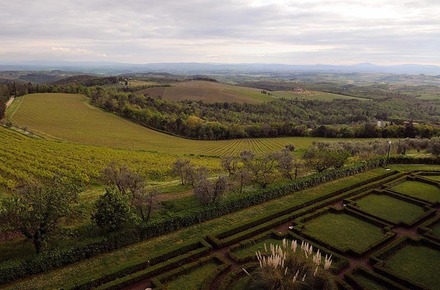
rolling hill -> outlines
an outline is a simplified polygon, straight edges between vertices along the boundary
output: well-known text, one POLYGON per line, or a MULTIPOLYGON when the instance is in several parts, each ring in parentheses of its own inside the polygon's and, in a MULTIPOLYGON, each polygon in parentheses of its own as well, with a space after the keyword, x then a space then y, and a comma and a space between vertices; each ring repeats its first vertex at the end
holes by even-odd
POLYGON ((7 118, 15 124, 47 139, 68 141, 81 144, 140 150, 144 150, 175 154, 188 154, 214 156, 232 156, 237 155, 244 150, 251 150, 257 153, 263 153, 282 149, 286 144, 293 143, 298 148, 305 148, 318 139, 298 137, 248 139, 213 141, 207 141, 191 140, 177 137, 158 132, 126 120, 114 114, 105 112, 90 105, 87 98, 81 95, 49 93, 51 94, 36 94, 26 95, 17 99, 7 112, 7 118))

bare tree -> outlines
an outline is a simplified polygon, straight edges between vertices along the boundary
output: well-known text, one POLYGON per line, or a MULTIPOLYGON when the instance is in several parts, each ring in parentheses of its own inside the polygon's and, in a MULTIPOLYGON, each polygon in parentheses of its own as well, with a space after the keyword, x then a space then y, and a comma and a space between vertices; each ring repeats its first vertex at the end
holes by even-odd
POLYGON ((120 166, 114 163, 110 163, 103 171, 103 178, 107 186, 115 187, 124 195, 133 195, 137 191, 142 189, 146 186, 144 180, 141 175, 124 165, 120 166))
POLYGON ((278 162, 277 167, 280 173, 285 177, 293 181, 295 174, 293 171, 296 169, 294 162, 294 159, 289 149, 284 149, 280 152, 274 155, 278 162))
POLYGON ((228 172, 229 176, 234 175, 238 168, 238 159, 234 157, 222 157, 221 160, 221 165, 223 169, 224 170, 228 172))
POLYGON ((219 176, 214 182, 205 177, 199 180, 194 189, 194 193, 198 200, 203 204, 212 204, 218 202, 227 190, 227 176, 219 176))
POLYGON ((142 221, 146 222, 150 219, 152 212, 160 207, 160 204, 157 197, 158 197, 159 192, 155 189, 150 190, 152 191, 142 190, 135 192, 133 197, 131 200, 132 207, 136 210, 142 220, 142 221))
POLYGON ((179 177, 181 181, 181 185, 185 185, 189 183, 191 180, 191 176, 193 172, 194 169, 190 162, 190 160, 186 159, 178 159, 173 163, 172 168, 172 172, 179 177))

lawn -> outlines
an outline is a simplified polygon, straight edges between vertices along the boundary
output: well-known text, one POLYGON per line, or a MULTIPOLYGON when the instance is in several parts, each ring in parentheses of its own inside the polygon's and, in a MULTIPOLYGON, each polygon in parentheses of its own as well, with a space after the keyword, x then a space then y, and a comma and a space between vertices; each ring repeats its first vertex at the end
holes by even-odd
POLYGON ((367 222, 355 216, 342 212, 332 212, 328 211, 305 222, 302 232, 306 235, 312 237, 341 251, 342 252, 350 249, 356 252, 361 253, 368 251, 373 246, 382 241, 386 236, 382 228, 367 222))
POLYGON ((359 271, 355 273, 352 273, 354 280, 363 288, 361 289, 376 290, 389 290, 390 288, 372 277, 371 275, 367 275, 364 271, 359 271))
POLYGON ((409 244, 407 244, 391 256, 386 259, 383 268, 388 269, 402 277, 404 277, 410 281, 417 283, 429 289, 440 289, 440 275, 438 275, 439 271, 438 267, 440 259, 440 252, 429 247, 409 244))
POLYGON ((187 273, 181 275, 170 281, 164 283, 167 290, 195 289, 200 289, 204 282, 207 277, 211 275, 218 269, 220 265, 214 261, 211 261, 200 266, 194 269, 187 273))
POLYGON ((391 189, 397 192, 423 200, 433 203, 436 202, 440 202, 440 189, 436 186, 429 184, 417 181, 412 181, 408 180, 395 185, 391 189))
POLYGON ((361 198, 356 200, 356 204, 359 209, 375 216, 391 222, 397 224, 403 222, 408 224, 412 222, 421 217, 424 213, 424 209, 420 206, 407 201, 402 200, 394 197, 390 195, 384 194, 371 193, 361 198))
POLYGON ((431 229, 433 235, 439 238, 440 238, 440 219, 438 219, 437 222, 432 225, 431 225, 430 229, 431 229))
POLYGON ((281 244, 281 240, 272 237, 267 237, 262 239, 254 241, 253 243, 250 243, 239 247, 231 251, 237 258, 241 259, 245 259, 249 257, 255 257, 255 253, 258 251, 264 252, 264 245, 266 244, 267 249, 269 249, 270 244, 281 244))
POLYGON ((427 179, 433 180, 439 182, 440 182, 440 175, 424 175, 423 177, 427 179))

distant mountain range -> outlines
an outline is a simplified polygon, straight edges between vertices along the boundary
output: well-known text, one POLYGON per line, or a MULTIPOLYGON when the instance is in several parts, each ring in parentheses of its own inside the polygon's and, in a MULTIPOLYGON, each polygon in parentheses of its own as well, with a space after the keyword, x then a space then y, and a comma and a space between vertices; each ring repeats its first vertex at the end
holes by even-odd
POLYGON ((106 74, 121 74, 151 72, 165 72, 179 74, 207 74, 205 73, 218 74, 237 73, 241 74, 269 73, 321 72, 338 73, 379 73, 440 75, 440 66, 410 64, 386 66, 376 65, 368 63, 364 63, 352 65, 327 65, 323 64, 309 65, 260 64, 256 63, 248 64, 228 64, 206 63, 160 63, 136 64, 105 62, 39 62, 20 62, 0 63, 0 71, 15 71, 19 70, 36 71, 43 70, 47 71, 54 70, 71 71, 87 73, 106 74))

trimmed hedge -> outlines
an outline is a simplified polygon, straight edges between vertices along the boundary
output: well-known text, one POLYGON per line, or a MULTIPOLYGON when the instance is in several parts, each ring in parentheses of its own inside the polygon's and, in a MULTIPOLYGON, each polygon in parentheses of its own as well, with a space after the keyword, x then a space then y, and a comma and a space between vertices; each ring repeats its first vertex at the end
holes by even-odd
MULTIPOLYGON (((62 249, 40 254, 24 260, 17 265, 6 266, 0 269, 0 285, 34 274, 47 271, 76 262, 132 244, 153 237, 158 236, 192 225, 202 222, 280 197, 318 185, 322 183, 353 175, 384 165, 387 160, 382 157, 347 167, 308 176, 284 185, 263 190, 259 190, 227 200, 219 204, 204 207, 176 214, 169 217, 153 221, 146 225, 122 231, 100 238, 96 242, 67 249, 62 249)), ((394 163, 413 164, 417 163, 440 164, 439 158, 411 158, 398 156, 389 158, 387 163, 394 163)), ((321 201, 329 196, 302 205, 306 206, 318 201, 321 201)))
POLYGON ((428 202, 422 201, 396 192, 385 190, 374 190, 362 193, 348 199, 347 207, 351 210, 356 211, 364 215, 381 221, 387 223, 395 225, 401 225, 405 227, 410 228, 422 220, 434 216, 436 212, 436 209, 432 208, 428 202), (378 217, 363 210, 356 205, 356 201, 370 194, 375 194, 386 195, 396 199, 410 203, 423 208, 424 212, 422 215, 413 220, 409 222, 405 222, 401 221, 398 223, 394 223, 390 221, 383 218, 378 217))
POLYGON ((219 265, 216 271, 210 275, 205 278, 201 289, 208 289, 214 278, 221 273, 225 272, 231 267, 230 263, 219 256, 215 255, 212 256, 204 257, 192 263, 184 265, 162 274, 151 279, 154 289, 166 289, 166 283, 175 279, 182 275, 189 273, 194 270, 212 261, 216 261, 219 265))
POLYGON ((238 242, 242 240, 253 236, 258 233, 271 229, 275 226, 309 213, 333 203, 341 199, 363 192, 372 188, 377 188, 381 183, 386 182, 390 179, 400 178, 403 175, 393 171, 347 187, 333 192, 302 204, 293 206, 281 211, 274 212, 262 218, 256 218, 231 229, 215 234, 206 236, 206 239, 216 247, 218 248, 238 242))
POLYGON ((384 287, 391 290, 401 290, 408 289, 391 280, 384 277, 376 273, 368 271, 367 269, 361 266, 357 266, 352 270, 348 273, 344 274, 346 280, 352 284, 356 285, 356 289, 367 290, 371 290, 363 287, 356 276, 357 275, 362 275, 367 277, 384 287))
POLYGON ((344 255, 353 255, 359 257, 363 255, 367 252, 373 251, 381 246, 386 243, 396 235, 396 233, 391 231, 391 227, 390 224, 385 223, 377 219, 372 218, 355 211, 345 208, 339 210, 332 208, 323 208, 305 216, 300 219, 295 227, 293 228, 294 232, 301 236, 305 236, 308 239, 324 247, 336 252, 341 253, 344 255), (302 229, 305 222, 316 218, 329 212, 340 214, 347 214, 380 228, 384 231, 384 237, 383 237, 373 244, 369 245, 365 251, 361 252, 348 248, 338 248, 323 241, 313 236, 306 234, 304 234, 302 229))
POLYGON ((74 288, 78 290, 91 289, 119 278, 141 271, 143 275, 137 275, 132 279, 125 281, 126 285, 130 285, 151 276, 185 264, 210 252, 212 248, 206 241, 203 240, 183 246, 176 247, 175 249, 155 257, 153 257, 149 260, 130 266, 95 280, 79 285, 74 288))
POLYGON ((403 276, 398 273, 392 271, 383 265, 388 257, 396 253, 406 245, 406 244, 421 245, 432 248, 440 252, 440 244, 423 238, 402 237, 398 239, 394 242, 387 246, 383 248, 370 257, 370 261, 373 265, 375 271, 384 276, 390 279, 394 280, 400 284, 410 289, 414 289, 419 290, 426 289, 423 286, 411 281, 407 280, 407 278, 403 276))
POLYGON ((440 243, 440 237, 436 235, 433 234, 432 231, 431 227, 436 224, 439 223, 440 223, 440 216, 437 216, 427 221, 418 227, 418 232, 420 233, 424 236, 430 239, 436 241, 434 242, 440 243))
POLYGON ((241 267, 229 272, 221 282, 220 286, 219 286, 218 290, 230 290, 233 285, 238 279, 247 275, 244 271, 243 269, 245 269, 250 273, 255 270, 258 266, 256 262, 252 262, 241 266, 241 267))

